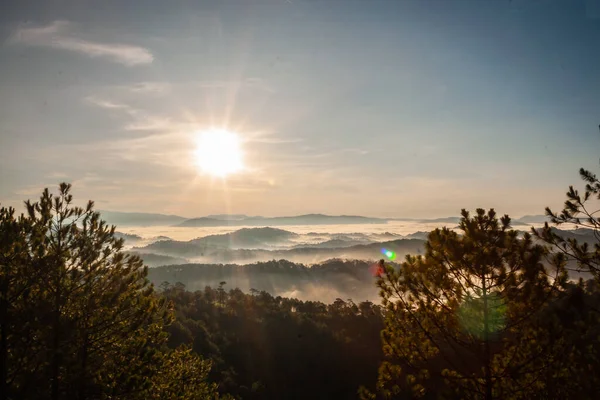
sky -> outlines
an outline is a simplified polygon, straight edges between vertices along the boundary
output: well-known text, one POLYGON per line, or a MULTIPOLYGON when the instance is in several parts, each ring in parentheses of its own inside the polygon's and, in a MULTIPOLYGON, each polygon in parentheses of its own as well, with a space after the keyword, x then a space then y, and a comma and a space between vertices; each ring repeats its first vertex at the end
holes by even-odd
POLYGON ((38 197, 45 186, 55 191, 59 181, 72 182, 75 200, 93 199, 100 210, 165 213, 193 217, 218 213, 238 213, 273 216, 313 213, 430 218, 459 215, 461 209, 492 208, 512 216, 543 213, 545 206, 561 207, 568 184, 579 184, 578 169, 583 167, 598 171, 600 137, 600 0, 533 1, 283 0, 158 1, 4 0, 0 20, 0 204, 20 208, 24 200, 38 197), (199 133, 215 127, 235 132, 242 141, 245 169, 224 179, 205 175, 198 168, 194 148, 199 133))

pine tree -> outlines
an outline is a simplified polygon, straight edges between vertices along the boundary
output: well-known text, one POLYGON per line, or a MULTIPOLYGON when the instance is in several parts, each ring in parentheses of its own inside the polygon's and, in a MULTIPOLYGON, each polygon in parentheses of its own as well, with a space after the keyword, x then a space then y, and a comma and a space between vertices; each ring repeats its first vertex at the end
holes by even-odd
POLYGON ((59 195, 54 196, 46 189, 37 203, 26 202, 27 214, 16 218, 12 209, 0 209, 0 264, 2 268, 0 279, 0 311, 2 315, 0 356, 3 398, 97 399, 148 398, 148 393, 164 390, 169 379, 176 380, 191 374, 196 374, 191 384, 179 385, 176 398, 214 398, 215 388, 208 384, 199 385, 208 375, 209 363, 182 350, 172 353, 166 350, 166 325, 172 321, 172 306, 157 295, 146 278, 147 270, 140 258, 123 252, 123 240, 115 238, 115 226, 109 227, 93 209, 93 201, 84 208, 73 206, 70 185, 61 183, 59 195), (189 360, 184 366, 180 360, 189 360))
MULTIPOLYGON (((597 292, 597 285, 600 281, 600 180, 595 174, 581 167, 579 173, 581 179, 585 184, 583 191, 576 189, 571 185, 567 191, 563 209, 559 212, 555 212, 547 206, 545 212, 553 226, 564 226, 585 232, 588 240, 577 240, 576 235, 566 236, 546 222, 543 228, 539 229, 532 228, 533 235, 549 245, 549 250, 563 255, 568 262, 569 269, 589 274, 594 278, 596 286, 588 282, 588 288, 583 289, 584 284, 581 278, 578 286, 580 291, 597 292)), ((600 362, 598 327, 600 322, 600 313, 597 307, 585 307, 582 303, 578 308, 577 312, 588 312, 582 315, 583 321, 577 321, 574 327, 561 325, 559 329, 567 336, 577 338, 566 352, 566 359, 571 361, 569 365, 565 367, 577 372, 574 380, 564 378, 558 382, 564 382, 561 386, 562 391, 566 387, 573 386, 586 394, 579 394, 577 398, 582 398, 597 389, 598 383, 595 374, 589 375, 590 371, 595 370, 600 362), (583 351, 578 343, 585 343, 586 347, 583 351)))
POLYGON ((511 230, 508 215, 498 220, 494 211, 479 209, 473 218, 463 209, 460 225, 460 234, 447 228, 437 229, 429 234, 425 256, 408 256, 398 271, 389 265, 378 281, 386 314, 386 325, 381 335, 387 360, 380 367, 378 390, 383 397, 407 398, 442 395, 449 398, 492 399, 527 398, 540 389, 542 373, 546 373, 555 355, 552 350, 553 340, 545 335, 537 317, 539 311, 556 292, 557 286, 563 284, 566 278, 560 257, 555 260, 555 274, 551 279, 544 264, 546 248, 533 244, 529 233, 520 238, 518 232, 511 230), (435 387, 437 394, 427 391, 435 387))
POLYGON ((572 186, 569 187, 563 209, 559 214, 547 207, 545 211, 552 224, 559 226, 564 225, 591 230, 595 241, 591 246, 585 242, 581 242, 573 238, 566 239, 554 230, 546 222, 542 229, 532 229, 534 235, 552 246, 552 249, 566 255, 568 259, 576 262, 578 271, 589 272, 600 282, 600 181, 596 175, 589 171, 581 168, 579 172, 581 178, 585 183, 583 194, 572 186))
POLYGON ((29 370, 32 366, 25 361, 33 356, 31 343, 27 343, 24 338, 32 336, 31 325, 26 322, 27 315, 31 308, 28 300, 30 292, 36 281, 36 271, 32 268, 27 250, 26 236, 23 232, 28 232, 33 237, 23 218, 15 217, 15 210, 11 208, 0 208, 0 215, 0 400, 9 398, 10 383, 14 381, 16 369, 35 374, 35 370, 29 370), (14 348, 13 341, 21 342, 20 346, 14 348))

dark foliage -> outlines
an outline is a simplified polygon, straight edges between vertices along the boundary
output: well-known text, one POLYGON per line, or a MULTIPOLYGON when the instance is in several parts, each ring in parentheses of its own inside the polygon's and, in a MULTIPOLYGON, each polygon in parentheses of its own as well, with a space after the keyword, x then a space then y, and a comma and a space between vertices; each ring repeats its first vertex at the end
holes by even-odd
POLYGON ((163 286, 164 295, 175 304, 176 321, 169 329, 171 346, 189 345, 199 353, 211 357, 214 362, 211 378, 221 383, 221 389, 244 399, 345 399, 356 398, 360 384, 374 384, 377 376, 377 368, 382 358, 379 336, 383 325, 381 308, 369 302, 356 303, 339 299, 331 304, 278 297, 254 290, 248 295, 236 289, 225 292, 223 283, 217 290, 208 287, 201 291, 189 292, 180 284, 163 286))
POLYGON ((215 398, 216 386, 205 382, 211 364, 184 347, 168 350, 165 328, 172 320, 171 304, 158 296, 146 278, 147 270, 140 258, 122 252, 123 240, 115 238, 115 227, 108 227, 89 201, 87 208, 73 207, 69 184, 61 184, 59 194, 54 196, 46 189, 37 203, 26 202, 27 213, 17 216, 13 208, 0 208, 0 399, 191 399, 215 398))
POLYGON ((552 224, 558 226, 562 225, 573 226, 578 230, 585 230, 589 240, 584 240, 576 234, 567 236, 557 231, 547 223, 539 230, 533 229, 533 234, 551 246, 552 249, 565 255, 569 261, 576 265, 574 271, 590 273, 600 282, 600 181, 596 175, 589 171, 581 168, 579 172, 581 180, 586 183, 582 193, 571 185, 566 193, 566 198, 563 208, 560 212, 554 212, 547 206, 546 213, 552 224))
MULTIPOLYGON (((383 345, 386 361, 380 366, 377 392, 382 398, 531 399, 594 398, 599 381, 594 377, 581 377, 600 366, 596 355, 599 348, 598 336, 598 293, 596 285, 568 284, 562 254, 550 254, 547 248, 534 243, 530 235, 519 238, 518 232, 511 230, 508 216, 498 219, 495 212, 478 209, 473 218, 464 209, 459 234, 445 228, 430 232, 424 256, 409 256, 399 269, 386 265, 379 280, 385 311, 385 328, 382 333, 383 345), (547 269, 543 262, 548 257, 555 268, 547 269)), ((363 397, 374 399, 377 395, 363 391, 363 397)))

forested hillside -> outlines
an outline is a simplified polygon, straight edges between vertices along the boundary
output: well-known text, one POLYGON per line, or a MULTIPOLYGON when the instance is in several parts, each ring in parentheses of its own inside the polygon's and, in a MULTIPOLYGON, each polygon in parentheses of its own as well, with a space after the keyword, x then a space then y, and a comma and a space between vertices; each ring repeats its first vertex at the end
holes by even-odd
POLYGON ((221 382, 220 390, 245 399, 336 399, 356 398, 360 384, 374 385, 377 377, 377 368, 382 359, 379 337, 383 324, 381 308, 369 302, 356 303, 339 299, 329 304, 273 296, 264 291, 245 294, 237 289, 225 290, 224 286, 193 292, 186 291, 181 285, 163 285, 163 294, 174 303, 176 320, 169 328, 169 346, 191 345, 193 350, 215 361, 210 376, 214 381, 221 382))
POLYGON ((377 301, 379 296, 374 271, 374 263, 369 261, 332 259, 322 263, 310 265, 297 264, 286 260, 270 261, 244 265, 230 264, 190 264, 166 266, 150 269, 148 273, 148 279, 157 286, 164 282, 184 284, 188 290, 199 290, 207 286, 216 287, 224 280, 228 283, 227 288, 238 288, 247 293, 252 290, 265 291, 275 296, 294 297, 305 300, 332 302, 337 298, 351 298, 355 301, 362 301, 366 300, 377 301))
MULTIPOLYGON (((221 383, 220 390, 245 399, 356 399, 360 385, 374 391, 377 383, 377 370, 384 358, 380 342, 380 332, 383 328, 385 309, 370 302, 355 303, 350 300, 339 299, 330 304, 272 296, 266 292, 243 293, 238 289, 227 290, 224 283, 219 287, 190 292, 182 285, 163 285, 161 293, 174 303, 176 320, 168 329, 170 334, 169 345, 173 347, 185 344, 214 361, 210 379, 221 383)), ((578 336, 583 324, 593 321, 595 312, 600 306, 600 290, 592 280, 583 285, 569 284, 562 299, 542 311, 548 330, 556 320, 567 341, 561 344, 559 358, 555 359, 555 371, 564 370, 564 378, 549 377, 540 379, 539 385, 550 385, 543 398, 566 399, 593 399, 599 383, 593 368, 600 367, 597 357, 600 345, 594 338, 600 334, 600 326, 586 332, 585 340, 578 336), (568 370, 583 368, 593 375, 579 376, 568 370)), ((435 399, 444 394, 448 397, 448 387, 440 380, 432 380, 425 386, 427 399, 435 399)), ((439 357, 430 361, 431 368, 443 368, 446 361, 439 357)), ((395 399, 414 399, 410 391, 396 394, 395 399)), ((464 349, 456 357, 469 356, 469 351, 464 349)))

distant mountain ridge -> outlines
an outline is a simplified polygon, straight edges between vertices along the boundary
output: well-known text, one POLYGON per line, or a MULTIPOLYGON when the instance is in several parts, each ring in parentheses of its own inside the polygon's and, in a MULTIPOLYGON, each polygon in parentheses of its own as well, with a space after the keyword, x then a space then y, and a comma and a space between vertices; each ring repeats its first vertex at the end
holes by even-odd
POLYGON ((427 223, 450 223, 455 224, 460 222, 461 217, 442 217, 444 218, 428 219, 423 219, 418 222, 427 223))
MULTIPOLYGON (((247 226, 275 226, 298 225, 375 224, 386 224, 390 221, 408 221, 426 223, 448 223, 455 224, 460 221, 460 217, 446 217, 430 219, 396 218, 383 218, 346 215, 307 214, 303 215, 276 217, 250 216, 243 214, 214 214, 196 218, 188 218, 176 215, 153 213, 121 212, 114 211, 99 211, 102 217, 107 223, 119 226, 135 226, 140 227, 157 226, 202 227, 247 226)), ((547 217, 543 215, 526 215, 520 218, 512 219, 512 226, 520 226, 541 223, 548 221, 547 217)))
POLYGON ((181 257, 155 254, 147 253, 141 253, 134 251, 128 251, 127 253, 132 255, 136 255, 143 259, 145 265, 151 268, 167 265, 187 264, 190 261, 186 259, 181 257))
POLYGON ((103 220, 110 224, 120 226, 135 226, 139 227, 156 226, 169 226, 180 223, 186 220, 186 218, 181 216, 150 213, 123 212, 111 211, 103 211, 99 211, 103 220))
MULTIPOLYGON (((442 217, 444 218, 428 219, 424 219, 418 220, 418 222, 425 223, 443 223, 456 224, 460 223, 461 217, 442 217)), ((538 216, 526 216, 520 219, 511 218, 511 226, 522 226, 527 225, 531 223, 537 223, 539 219, 538 216), (528 221, 531 220, 531 222, 528 221)))
POLYGON ((280 229, 268 227, 262 228, 245 228, 229 233, 223 234, 211 235, 189 241, 195 245, 208 246, 227 248, 252 248, 268 246, 282 242, 298 236, 298 234, 280 229))
POLYGON ((196 218, 187 218, 181 216, 155 213, 122 212, 100 210, 100 214, 107 223, 119 226, 135 226, 139 227, 158 226, 201 227, 244 226, 274 226, 297 225, 362 224, 386 224, 389 219, 349 215, 342 215, 336 216, 321 214, 309 214, 294 216, 274 217, 250 216, 243 214, 214 214, 196 218))
POLYGON ((539 223, 550 222, 549 218, 545 215, 526 215, 516 219, 519 221, 523 223, 529 224, 534 223, 539 223))
POLYGON ((337 216, 333 216, 321 214, 306 214, 306 215, 279 217, 248 217, 241 219, 227 219, 227 220, 208 217, 194 218, 184 221, 176 225, 182 227, 205 227, 228 226, 274 226, 297 225, 324 225, 347 224, 387 224, 387 219, 345 215, 337 216))
POLYGON ((192 242, 170 241, 160 241, 140 248, 134 247, 132 251, 200 260, 204 262, 216 263, 223 262, 244 262, 265 261, 275 259, 284 259, 296 262, 317 262, 332 258, 357 259, 373 260, 382 258, 382 248, 395 252, 398 258, 402 258, 407 254, 420 254, 424 247, 424 240, 414 239, 399 239, 391 241, 362 244, 339 247, 327 247, 321 244, 309 245, 284 249, 276 249, 270 250, 262 248, 249 249, 216 247, 192 242))
MULTIPOLYGON (((458 216, 448 216, 450 217, 430 218, 388 218, 387 221, 404 221, 424 223, 443 223, 458 224, 462 218, 458 216)), ((519 218, 511 217, 511 225, 515 226, 519 226, 528 225, 535 223, 542 223, 550 220, 544 215, 526 215, 519 218)))
POLYGON ((206 218, 220 220, 226 221, 237 220, 242 220, 247 218, 251 218, 247 215, 243 214, 211 214, 213 215, 208 215, 203 218, 206 218))
POLYGON ((180 241, 169 239, 156 241, 145 246, 143 249, 149 251, 154 252, 158 251, 164 254, 175 255, 191 253, 197 255, 209 251, 232 249, 265 249, 289 240, 298 237, 296 233, 276 228, 266 227, 259 228, 244 228, 228 233, 210 235, 186 241, 180 241))
POLYGON ((355 246, 356 245, 366 244, 370 244, 369 242, 358 240, 349 240, 335 239, 332 239, 313 244, 299 244, 292 247, 292 249, 301 248, 324 248, 337 249, 355 246))
POLYGON ((140 242, 143 238, 140 236, 136 234, 130 234, 116 231, 115 233, 115 237, 119 239, 123 238, 126 242, 130 243, 140 242))

